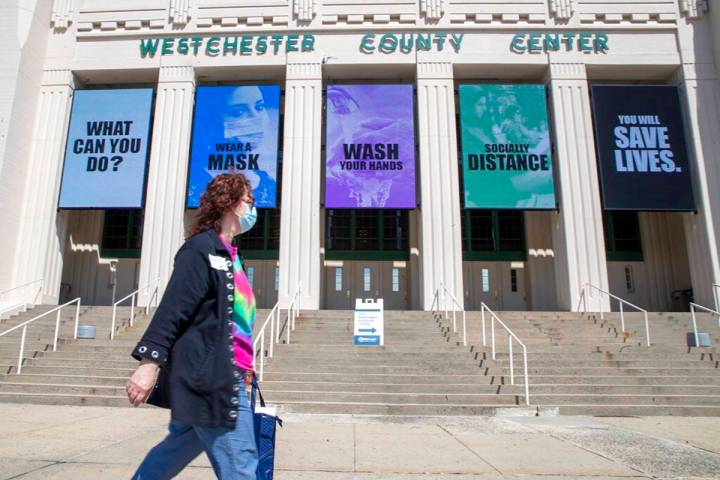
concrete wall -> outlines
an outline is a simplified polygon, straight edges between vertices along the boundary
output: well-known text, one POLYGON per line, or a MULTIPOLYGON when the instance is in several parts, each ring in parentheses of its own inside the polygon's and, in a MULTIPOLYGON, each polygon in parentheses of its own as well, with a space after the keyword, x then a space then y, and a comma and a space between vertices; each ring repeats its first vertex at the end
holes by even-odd
MULTIPOLYGON (((49 28, 51 1, 6 0, 0 3, 0 43, 3 47, 2 61, 0 65, 0 224, 3 228, 3 233, 0 237, 0 251, 2 255, 0 274, 0 292, 20 284, 13 280, 13 259, 17 257, 17 238, 21 222, 21 203, 26 183, 31 174, 29 167, 29 158, 33 134, 33 129, 45 59, 45 51, 48 39, 52 34, 49 28)), ((33 279, 42 277, 41 273, 36 273, 33 279)))

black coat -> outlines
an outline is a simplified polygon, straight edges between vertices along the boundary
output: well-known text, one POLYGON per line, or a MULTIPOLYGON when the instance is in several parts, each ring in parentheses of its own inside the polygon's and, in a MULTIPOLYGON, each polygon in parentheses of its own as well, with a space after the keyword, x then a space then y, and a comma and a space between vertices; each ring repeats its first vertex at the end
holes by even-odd
POLYGON ((231 319, 234 296, 234 280, 230 255, 213 229, 195 235, 186 241, 176 254, 173 271, 161 301, 146 331, 131 355, 136 359, 149 358, 161 366, 158 381, 148 401, 150 404, 171 409, 172 419, 194 426, 235 428, 237 414, 238 393, 244 371, 236 366, 233 353, 232 323, 231 319))

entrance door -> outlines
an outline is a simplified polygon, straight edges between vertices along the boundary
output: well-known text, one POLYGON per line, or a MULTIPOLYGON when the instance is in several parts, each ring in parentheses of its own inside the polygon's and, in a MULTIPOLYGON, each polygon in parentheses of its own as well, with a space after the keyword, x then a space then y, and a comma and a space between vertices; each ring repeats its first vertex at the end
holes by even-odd
POLYGON ((353 299, 358 298, 379 298, 381 295, 381 283, 380 278, 381 266, 381 262, 369 261, 365 262, 354 262, 354 272, 353 276, 354 280, 353 299))
POLYGON ((325 268, 325 308, 330 309, 335 309, 346 310, 354 308, 352 296, 352 265, 342 261, 335 261, 333 262, 327 262, 325 268))
POLYGON ((277 281, 278 269, 276 260, 245 260, 246 274, 251 285, 255 296, 257 308, 263 308, 261 309, 272 308, 277 302, 278 296, 277 281))
POLYGON ((408 309, 408 293, 407 270, 405 262, 383 262, 381 273, 381 296, 384 300, 384 308, 387 310, 404 310, 408 309))
POLYGON ((518 264, 513 269, 513 263, 507 262, 503 262, 498 264, 499 269, 501 273, 501 286, 500 284, 502 310, 511 311, 522 311, 527 310, 527 306, 525 284, 525 272, 524 268, 517 268, 518 264))
POLYGON ((499 310, 502 305, 501 290, 500 292, 501 282, 500 269, 497 262, 464 262, 463 266, 465 289, 465 307, 474 310, 480 310, 481 303, 485 303, 488 307, 495 310, 499 310))

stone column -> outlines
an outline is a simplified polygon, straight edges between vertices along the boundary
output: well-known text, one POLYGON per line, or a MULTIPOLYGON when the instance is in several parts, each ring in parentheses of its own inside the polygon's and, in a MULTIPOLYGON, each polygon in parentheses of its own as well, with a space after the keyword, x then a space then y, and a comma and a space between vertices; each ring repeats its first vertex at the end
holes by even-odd
MULTIPOLYGON (((22 208, 21 222, 18 233, 18 248, 13 260, 13 277, 12 285, 17 286, 40 278, 44 279, 41 303, 54 303, 58 301, 62 270, 66 216, 58 216, 57 211, 59 191, 62 173, 68 125, 74 88, 74 80, 71 70, 46 70, 43 75, 31 141, 28 172, 24 188, 23 198, 16 203, 22 208)), ((24 301, 32 302, 34 297, 29 290, 24 301)))
POLYGON ((320 308, 321 293, 320 214, 321 170, 322 94, 322 70, 320 61, 307 62, 290 62, 287 66, 285 94, 284 139, 281 208, 279 286, 278 296, 281 307, 287 307, 299 284, 301 291, 299 304, 301 309, 316 310, 320 308))
MULTIPOLYGON (((145 206, 139 280, 139 288, 159 278, 161 296, 171 273, 175 254, 184 241, 185 231, 184 218, 185 202, 194 97, 195 78, 193 68, 188 66, 168 66, 160 68, 156 97, 145 206)), ((146 295, 141 291, 140 304, 145 305, 146 295)))
POLYGON ((419 61, 417 65, 417 89, 420 185, 421 195, 420 251, 422 304, 425 311, 432 307, 434 293, 441 283, 455 296, 460 305, 464 305, 463 286, 460 208, 460 190, 458 166, 454 90, 452 64, 445 61, 419 61))
POLYGON ((685 215, 685 230, 694 298, 696 302, 710 307, 714 306, 712 283, 720 283, 719 243, 720 239, 720 191, 717 187, 720 181, 720 140, 718 136, 720 129, 720 90, 712 49, 712 28, 708 19, 701 15, 684 17, 678 24, 678 33, 682 62, 682 68, 678 75, 685 116, 688 152, 690 156, 697 213, 685 215))
MULTIPOLYGON (((558 308, 574 311, 578 309, 581 288, 586 282, 608 291, 608 279, 598 175, 588 86, 585 65, 580 63, 551 63, 549 80, 554 126, 556 153, 557 186, 560 199, 560 212, 553 217, 553 239, 558 301, 558 308)), ((606 310, 610 307, 608 298, 595 295, 588 302, 588 310, 597 311, 601 306, 606 310)))

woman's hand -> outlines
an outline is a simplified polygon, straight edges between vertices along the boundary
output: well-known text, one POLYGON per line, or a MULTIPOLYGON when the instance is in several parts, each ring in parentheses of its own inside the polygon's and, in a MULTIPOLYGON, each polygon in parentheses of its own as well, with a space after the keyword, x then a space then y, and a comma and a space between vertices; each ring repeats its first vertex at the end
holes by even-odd
POLYGON ((253 375, 254 377, 254 371, 252 370, 246 370, 244 376, 244 381, 246 385, 252 385, 253 375))
POLYGON ((128 381, 126 387, 128 398, 131 404, 136 407, 140 405, 146 401, 153 389, 157 378, 157 374, 159 369, 159 365, 153 361, 144 359, 128 381))

